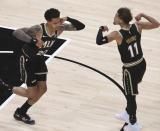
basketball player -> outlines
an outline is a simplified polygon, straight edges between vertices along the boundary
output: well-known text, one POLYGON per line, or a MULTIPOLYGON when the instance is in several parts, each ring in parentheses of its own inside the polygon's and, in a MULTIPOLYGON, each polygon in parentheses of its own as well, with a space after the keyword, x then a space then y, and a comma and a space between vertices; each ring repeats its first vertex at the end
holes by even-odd
POLYGON ((114 25, 118 25, 122 28, 118 31, 114 31, 107 35, 108 36, 103 36, 103 31, 108 31, 108 27, 106 26, 102 26, 100 27, 97 35, 96 42, 98 45, 102 45, 106 43, 112 42, 114 40, 116 41, 120 55, 121 55, 121 59, 123 63, 123 84, 127 101, 127 106, 125 112, 119 115, 118 113, 115 117, 119 119, 125 121, 125 123, 121 130, 122 131, 139 131, 141 128, 140 124, 137 123, 136 112, 137 107, 136 102, 136 96, 138 93, 138 85, 141 81, 145 72, 146 68, 146 63, 144 58, 143 57, 143 53, 141 47, 141 36, 142 30, 152 29, 157 28, 160 26, 159 22, 150 16, 146 15, 147 14, 141 13, 139 14, 135 17, 136 21, 134 24, 130 24, 131 19, 132 21, 132 16, 131 11, 127 8, 119 8, 114 18, 114 25), (146 19, 148 21, 146 22, 142 22, 140 21, 142 17, 146 19))
POLYGON ((32 119, 27 113, 28 109, 38 101, 41 97, 47 90, 47 86, 46 82, 47 78, 47 71, 48 73, 47 67, 45 63, 44 55, 51 47, 54 43, 58 36, 64 31, 74 31, 81 30, 85 28, 85 25, 79 21, 75 19, 68 17, 60 18, 60 14, 59 10, 52 8, 50 9, 49 9, 45 12, 44 16, 47 22, 39 25, 35 25, 31 27, 18 29, 13 32, 13 35, 18 39, 27 43, 23 46, 22 50, 22 54, 20 58, 20 67, 21 77, 23 80, 27 85, 27 89, 26 89, 19 87, 15 87, 5 84, 1 79, 0 82, 1 88, 9 90, 18 95, 25 97, 29 98, 28 99, 22 106, 15 111, 14 116, 15 119, 31 125, 35 124, 35 120, 32 119), (64 21, 68 21, 67 23, 64 21))

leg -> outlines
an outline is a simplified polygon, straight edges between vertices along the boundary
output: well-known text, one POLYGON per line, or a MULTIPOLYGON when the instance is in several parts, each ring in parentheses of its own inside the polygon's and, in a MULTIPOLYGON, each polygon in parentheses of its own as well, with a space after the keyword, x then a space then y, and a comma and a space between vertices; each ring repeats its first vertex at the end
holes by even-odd
POLYGON ((38 89, 37 91, 37 86, 33 86, 29 87, 26 89, 25 90, 26 95, 28 99, 19 109, 18 107, 14 114, 14 118, 17 120, 23 121, 23 122, 27 124, 32 124, 30 125, 35 124, 35 121, 31 119, 31 117, 25 113, 29 110, 28 109, 35 103, 29 103, 30 98, 31 99, 35 99, 33 98, 37 95, 38 89))
POLYGON ((34 98, 38 93, 37 86, 31 86, 33 87, 28 87, 26 90, 26 95, 28 99, 21 107, 20 110, 21 108, 22 113, 26 113, 27 111, 34 103, 30 103, 29 100, 35 99, 34 98))
POLYGON ((45 64, 45 61, 41 58, 43 57, 36 56, 36 57, 27 62, 24 69, 25 73, 24 73, 27 79, 25 79, 26 82, 28 87, 27 90, 22 90, 18 88, 16 88, 15 87, 14 92, 23 96, 27 96, 28 100, 24 103, 20 109, 17 109, 14 115, 15 118, 29 124, 33 124, 36 122, 30 118, 26 113, 29 108, 38 101, 41 96, 45 93, 47 88, 46 83, 46 78, 47 68, 45 64), (38 72, 39 77, 38 78, 35 72, 38 72), (45 73, 45 75, 42 74, 45 73), (18 113, 19 117, 17 115, 18 113), (41 82, 36 82, 39 81, 41 82))
POLYGON ((127 105, 126 110, 129 115, 129 120, 131 124, 135 124, 137 120, 136 117, 137 104, 136 103, 136 96, 128 95, 126 96, 127 100, 127 105))
POLYGON ((129 72, 126 68, 124 71, 124 77, 123 81, 125 90, 125 94, 127 99, 127 105, 126 110, 129 115, 129 120, 131 124, 135 124, 137 120, 136 117, 137 104, 136 103, 136 96, 138 93, 137 85, 136 80, 135 81, 132 74, 131 76, 130 70, 129 72))
POLYGON ((35 56, 34 58, 27 62, 25 67, 24 68, 24 72, 26 73, 24 73, 27 79, 23 78, 25 79, 28 86, 29 86, 27 90, 24 91, 24 90, 20 92, 20 88, 19 91, 19 93, 23 93, 24 96, 25 94, 28 98, 27 102, 21 107, 25 107, 24 108, 21 108, 26 111, 30 108, 29 107, 36 103, 42 95, 46 92, 47 88, 46 83, 47 75, 46 75, 48 70, 47 69, 45 62, 43 57, 39 56, 35 56), (38 73, 35 73, 36 72, 38 73))
POLYGON ((33 98, 28 100, 29 103, 32 104, 36 103, 47 90, 46 79, 47 81, 47 71, 48 73, 47 67, 43 59, 43 58, 40 57, 39 62, 40 60, 39 66, 40 64, 40 68, 38 68, 37 73, 35 73, 36 78, 37 82, 37 93, 35 97, 33 98))
POLYGON ((41 97, 44 93, 45 95, 45 93, 47 90, 46 81, 39 81, 37 82, 36 95, 35 96, 29 99, 28 98, 28 103, 31 105, 35 104, 41 97))
POLYGON ((13 87, 12 92, 17 95, 24 97, 30 98, 30 97, 34 96, 37 91, 37 86, 32 86, 34 87, 27 87, 27 89, 20 87, 13 87))
MULTIPOLYGON (((29 101, 28 100, 32 99, 36 96, 38 91, 37 88, 37 81, 35 76, 34 73, 33 69, 28 69, 28 67, 26 71, 25 69, 25 74, 26 72, 25 77, 26 75, 25 81, 28 87, 26 88, 28 89, 26 89, 19 87, 14 87, 12 90, 14 93, 24 97, 26 97, 29 99, 19 108, 18 107, 14 114, 14 118, 17 120, 22 121, 27 124, 35 124, 35 121, 31 119, 31 117, 27 114, 26 114, 28 110, 34 103, 29 103, 29 101)), ((30 66, 33 67, 32 65, 28 65, 30 68, 30 66)))
POLYGON ((124 81, 123 81, 124 83, 125 93, 127 100, 127 105, 126 110, 129 115, 129 121, 128 125, 124 126, 124 131, 140 131, 140 130, 142 127, 137 122, 136 113, 137 107, 136 100, 136 96, 138 93, 138 86, 137 79, 136 75, 138 74, 136 68, 133 68, 133 70, 131 69, 125 69, 124 72, 124 81))
POLYGON ((28 124, 35 124, 35 121, 30 118, 29 115, 26 114, 27 110, 40 99, 43 94, 47 91, 46 81, 39 81, 38 83, 37 81, 37 86, 32 87, 28 87, 27 92, 28 92, 27 97, 28 95, 28 99, 22 106, 22 107, 17 109, 14 114, 14 118, 17 120, 23 121, 24 122, 28 124))

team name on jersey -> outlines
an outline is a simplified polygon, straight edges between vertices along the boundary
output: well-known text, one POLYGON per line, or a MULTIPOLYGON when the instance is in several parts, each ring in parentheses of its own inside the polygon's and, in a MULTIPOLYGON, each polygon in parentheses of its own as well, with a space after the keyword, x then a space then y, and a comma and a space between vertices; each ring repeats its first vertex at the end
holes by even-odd
POLYGON ((136 37, 136 35, 135 35, 131 37, 126 40, 126 43, 129 44, 137 40, 136 37))
POLYGON ((36 54, 39 55, 44 55, 46 52, 47 54, 47 52, 54 43, 56 41, 52 40, 54 41, 45 41, 44 46, 43 44, 42 50, 41 50, 36 54))

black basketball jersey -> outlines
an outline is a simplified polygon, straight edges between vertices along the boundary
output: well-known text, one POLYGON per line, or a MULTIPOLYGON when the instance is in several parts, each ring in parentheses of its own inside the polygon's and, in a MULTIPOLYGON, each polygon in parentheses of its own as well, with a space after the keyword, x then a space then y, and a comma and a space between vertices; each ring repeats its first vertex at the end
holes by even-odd
POLYGON ((138 60, 141 58, 142 58, 143 54, 141 47, 141 35, 138 31, 138 29, 136 25, 134 24, 132 24, 129 30, 121 29, 119 31, 122 37, 122 41, 121 45, 118 45, 118 49, 120 53, 122 62, 124 63, 128 63, 137 61, 138 60))
POLYGON ((58 35, 57 30, 56 30, 52 36, 49 36, 47 33, 46 28, 46 24, 44 23, 41 24, 43 32, 41 40, 44 41, 44 46, 43 44, 42 49, 41 47, 37 53, 37 55, 44 55, 46 52, 47 54, 47 52, 52 46, 57 38, 58 35))
POLYGON ((47 34, 46 27, 45 23, 43 23, 39 25, 43 28, 42 29, 43 33, 42 34, 41 40, 44 41, 44 45, 40 48, 39 48, 34 45, 28 44, 28 43, 23 46, 22 51, 26 56, 31 57, 36 55, 40 55, 41 56, 48 52, 48 51, 52 46, 57 38, 58 34, 57 29, 52 36, 50 36, 47 34))

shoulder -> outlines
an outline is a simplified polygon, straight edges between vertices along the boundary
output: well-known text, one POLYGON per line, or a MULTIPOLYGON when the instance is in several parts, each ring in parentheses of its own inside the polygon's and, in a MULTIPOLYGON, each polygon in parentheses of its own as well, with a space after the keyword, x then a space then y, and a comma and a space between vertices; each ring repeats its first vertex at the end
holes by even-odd
POLYGON ((38 25, 34 25, 27 28, 22 28, 26 30, 24 32, 30 36, 34 37, 39 36, 41 36, 42 32, 43 32, 42 27, 41 25, 37 24, 38 25))
POLYGON ((110 36, 117 37, 119 35, 118 31, 111 31, 113 32, 109 33, 110 36))
POLYGON ((134 24, 138 27, 142 26, 141 25, 141 22, 137 21, 138 22, 132 23, 134 24))
POLYGON ((38 32, 42 30, 42 29, 41 25, 37 25, 39 24, 28 27, 19 28, 14 31, 21 30, 25 32, 30 32, 28 33, 33 32, 38 32))
POLYGON ((118 45, 120 45, 122 41, 123 37, 121 33, 119 32, 121 31, 112 31, 114 32, 110 32, 113 34, 114 38, 116 41, 118 45))
POLYGON ((33 30, 38 31, 42 30, 42 26, 39 24, 35 25, 34 25, 28 28, 29 30, 33 30))
POLYGON ((113 38, 118 39, 120 36, 121 38, 121 33, 118 31, 112 31, 110 34, 110 36, 115 37, 113 38))
POLYGON ((142 30, 142 22, 138 21, 134 23, 136 27, 138 32, 141 34, 142 30))

